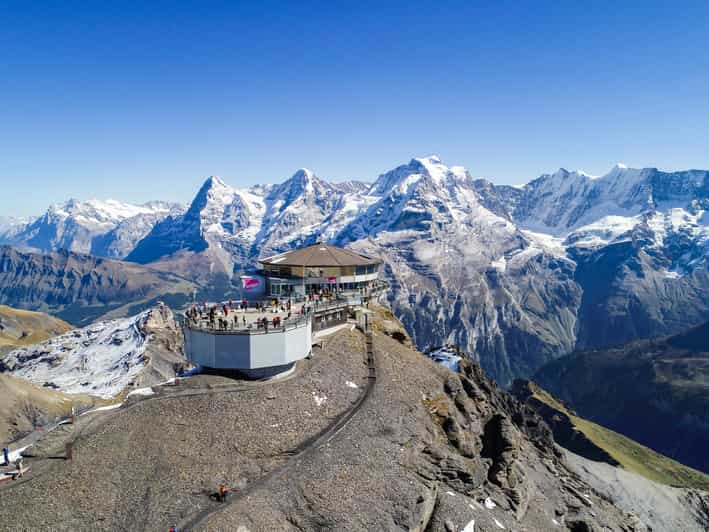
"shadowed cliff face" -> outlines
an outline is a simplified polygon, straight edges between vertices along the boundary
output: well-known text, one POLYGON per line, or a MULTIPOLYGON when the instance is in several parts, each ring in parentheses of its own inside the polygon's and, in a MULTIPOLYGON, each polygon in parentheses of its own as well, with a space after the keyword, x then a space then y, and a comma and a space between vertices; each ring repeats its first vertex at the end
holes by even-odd
POLYGON ((579 312, 579 327, 576 344, 576 349, 588 349, 625 343, 641 338, 663 337, 684 330, 689 325, 700 323, 709 317, 709 266, 699 267, 692 272, 680 278, 668 277, 666 273, 672 262, 664 251, 648 247, 639 234, 637 239, 607 246, 591 253, 577 252, 574 258, 578 264, 574 277, 583 291, 579 312))
POLYGON ((568 404, 582 416, 628 436, 668 456, 702 471, 709 472, 709 459, 705 451, 709 445, 709 339, 709 323, 665 340, 641 341, 617 347, 574 353, 545 365, 533 379, 568 404))

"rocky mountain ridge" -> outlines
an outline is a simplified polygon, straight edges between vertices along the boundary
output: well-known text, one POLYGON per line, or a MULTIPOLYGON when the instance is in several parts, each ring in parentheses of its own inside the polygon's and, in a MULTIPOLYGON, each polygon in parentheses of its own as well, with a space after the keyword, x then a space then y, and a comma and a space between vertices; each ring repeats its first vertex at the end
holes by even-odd
POLYGON ((112 315, 131 315, 162 300, 181 306, 199 287, 190 281, 171 273, 156 270, 133 263, 124 262, 65 251, 47 254, 24 253, 10 247, 0 246, 0 303, 29 310, 50 311, 59 318, 75 325, 84 325, 93 321, 97 316, 112 315))

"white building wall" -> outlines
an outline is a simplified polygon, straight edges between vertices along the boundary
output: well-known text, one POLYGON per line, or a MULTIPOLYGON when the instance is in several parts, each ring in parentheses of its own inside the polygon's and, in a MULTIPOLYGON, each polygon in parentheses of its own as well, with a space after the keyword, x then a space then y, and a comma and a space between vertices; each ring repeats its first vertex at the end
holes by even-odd
POLYGON ((187 357, 192 363, 211 368, 246 370, 286 365, 306 357, 310 354, 312 343, 312 324, 309 320, 305 325, 283 331, 270 331, 266 333, 242 334, 210 332, 185 328, 185 351, 187 357))

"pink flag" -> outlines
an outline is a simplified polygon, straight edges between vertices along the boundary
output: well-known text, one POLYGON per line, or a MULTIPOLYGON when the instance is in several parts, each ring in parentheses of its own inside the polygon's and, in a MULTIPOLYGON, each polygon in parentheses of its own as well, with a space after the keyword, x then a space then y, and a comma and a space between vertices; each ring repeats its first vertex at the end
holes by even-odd
POLYGON ((258 288, 260 284, 259 279, 255 278, 242 278, 242 286, 244 290, 251 290, 256 289, 258 288))

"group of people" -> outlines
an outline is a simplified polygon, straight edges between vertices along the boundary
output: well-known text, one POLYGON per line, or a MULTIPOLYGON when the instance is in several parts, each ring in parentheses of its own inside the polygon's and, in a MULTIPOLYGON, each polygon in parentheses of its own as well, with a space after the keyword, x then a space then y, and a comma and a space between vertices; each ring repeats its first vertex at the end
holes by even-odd
MULTIPOLYGON (((208 305, 206 302, 202 305, 194 305, 186 311, 186 317, 196 324, 206 320, 210 328, 227 331, 231 321, 234 328, 239 327, 239 316, 233 311, 235 307, 234 302, 230 300, 229 302, 222 305, 220 314, 217 305, 208 305)), ((245 311, 247 304, 246 300, 242 300, 237 307, 245 311)), ((246 327, 247 319, 244 313, 241 320, 246 327)))
MULTIPOLYGON (((227 303, 222 303, 220 308, 215 304, 192 305, 185 314, 189 321, 197 325, 206 323, 209 328, 222 331, 249 326, 246 315, 247 301, 243 299, 237 306, 231 300, 227 303), (234 309, 239 309, 244 312, 240 313, 234 309)), ((291 301, 280 303, 276 299, 269 303, 263 302, 258 302, 255 307, 256 312, 265 312, 269 311, 287 313, 284 319, 280 314, 270 319, 264 317, 258 318, 255 322, 255 327, 267 329, 271 326, 275 328, 280 327, 284 321, 290 319, 292 305, 291 301)), ((304 315, 307 311, 302 307, 299 314, 304 315)))
MULTIPOLYGON (((259 318, 256 322, 257 328, 261 328, 268 329, 270 323, 275 328, 280 327, 282 323, 281 316, 275 316, 271 321, 267 317, 259 318)), ((292 313, 288 312, 286 320, 290 319, 292 313)))

